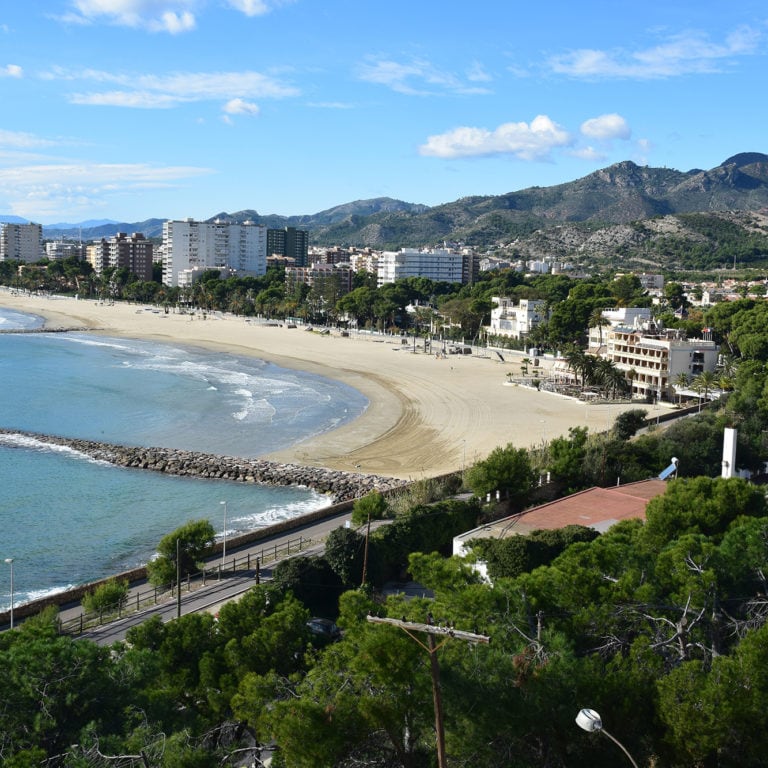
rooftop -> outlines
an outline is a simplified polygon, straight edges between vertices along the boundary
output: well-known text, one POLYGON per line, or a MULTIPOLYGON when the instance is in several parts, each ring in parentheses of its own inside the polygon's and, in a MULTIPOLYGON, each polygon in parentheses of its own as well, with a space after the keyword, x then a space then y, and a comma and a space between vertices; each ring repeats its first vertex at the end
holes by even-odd
POLYGON ((645 519, 645 511, 648 501, 666 491, 666 482, 658 479, 650 479, 633 483, 607 488, 594 487, 552 502, 535 507, 520 514, 505 518, 464 533, 454 539, 454 553, 459 545, 476 538, 502 538, 508 535, 526 535, 534 530, 563 528, 569 525, 580 525, 590 527, 602 533, 618 522, 628 519, 645 519))

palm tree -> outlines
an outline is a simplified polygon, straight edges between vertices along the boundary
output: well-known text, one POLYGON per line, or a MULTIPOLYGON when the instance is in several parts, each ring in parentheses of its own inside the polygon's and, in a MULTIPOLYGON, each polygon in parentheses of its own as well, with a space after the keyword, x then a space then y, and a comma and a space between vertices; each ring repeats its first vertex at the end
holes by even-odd
POLYGON ((587 355, 579 348, 574 346, 565 350, 564 357, 569 367, 574 374, 577 380, 581 379, 582 387, 584 384, 588 363, 586 359, 587 355))
POLYGON ((728 354, 723 354, 720 359, 720 374, 729 378, 733 378, 735 376, 738 366, 738 362, 735 356, 728 354))
MULTIPOLYGON (((708 399, 709 392, 714 388, 717 381, 716 375, 711 371, 705 371, 694 378, 692 385, 700 394, 703 390, 704 395, 704 399, 708 399)), ((701 397, 698 405, 701 407, 701 397)))
POLYGON ((589 329, 598 327, 599 339, 599 347, 602 348, 603 344, 603 339, 602 328, 611 324, 609 320, 603 315, 603 310, 599 308, 595 308, 592 312, 589 318, 588 323, 589 329))
MULTIPOLYGON (((676 394, 678 389, 684 389, 688 387, 690 383, 690 375, 686 372, 680 372, 675 376, 673 384, 675 388, 676 394)), ((682 395, 678 393, 678 404, 681 404, 682 395)))
POLYGON ((732 391, 735 385, 733 377, 725 374, 721 374, 717 381, 717 385, 720 390, 725 391, 732 391))

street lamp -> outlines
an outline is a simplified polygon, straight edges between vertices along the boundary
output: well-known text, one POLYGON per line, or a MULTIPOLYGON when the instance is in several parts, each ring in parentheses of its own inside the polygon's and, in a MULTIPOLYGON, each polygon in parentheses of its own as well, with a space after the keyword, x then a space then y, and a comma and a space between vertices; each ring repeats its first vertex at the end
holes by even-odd
POLYGON ((617 745, 625 754, 635 768, 639 767, 628 751, 616 738, 603 728, 600 716, 595 710, 585 708, 580 710, 576 718, 576 722, 579 727, 588 732, 600 731, 617 745))
POLYGON ((220 503, 223 507, 223 520, 224 524, 223 535, 222 560, 222 567, 224 567, 224 563, 226 555, 226 551, 227 517, 227 501, 221 501, 220 503))
POLYGON ((5 558, 4 562, 10 566, 10 629, 14 629, 14 567, 13 569, 14 558, 5 558))

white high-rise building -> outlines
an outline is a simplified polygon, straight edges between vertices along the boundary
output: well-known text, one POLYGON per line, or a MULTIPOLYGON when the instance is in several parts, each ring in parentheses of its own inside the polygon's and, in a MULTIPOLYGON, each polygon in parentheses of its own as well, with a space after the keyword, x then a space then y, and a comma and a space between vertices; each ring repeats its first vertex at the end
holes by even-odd
POLYGON ((411 277, 425 277, 435 281, 464 283, 464 267, 465 255, 446 250, 431 250, 403 249, 397 252, 391 251, 382 252, 379 256, 377 266, 377 282, 379 286, 401 279, 411 277))
POLYGON ((0 261, 22 261, 28 263, 33 263, 42 259, 45 254, 43 246, 42 225, 31 223, 27 224, 3 223, 0 226, 0 261))
POLYGON ((163 283, 169 286, 189 285, 193 276, 209 269, 217 269, 241 276, 259 276, 266 273, 267 238, 267 227, 250 222, 240 224, 217 221, 213 222, 199 222, 192 219, 165 221, 163 228, 163 283))

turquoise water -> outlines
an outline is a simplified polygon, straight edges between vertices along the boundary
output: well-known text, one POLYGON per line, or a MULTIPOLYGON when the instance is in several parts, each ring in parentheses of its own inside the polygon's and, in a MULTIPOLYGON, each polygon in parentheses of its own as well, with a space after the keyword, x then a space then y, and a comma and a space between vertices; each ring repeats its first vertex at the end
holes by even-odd
MULTIPOLYGON (((55 334, 0 334, 0 427, 133 445, 167 446, 244 457, 263 455, 357 418, 368 403, 355 389, 313 375, 283 369, 257 359, 176 346, 71 333, 55 334)), ((0 438, 0 609, 10 604, 10 568, 1 561, 13 556, 16 603, 145 563, 164 534, 190 519, 209 519, 219 534, 223 531, 223 504, 226 500, 228 536, 301 514, 329 503, 328 499, 305 489, 268 487, 170 477, 105 465, 67 449, 14 436, 0 438)), ((0 309, 0 328, 39 328, 40 319, 0 309)))

